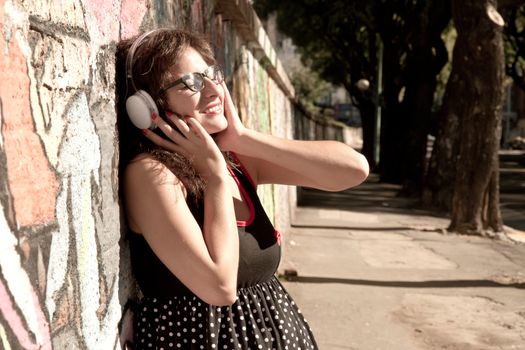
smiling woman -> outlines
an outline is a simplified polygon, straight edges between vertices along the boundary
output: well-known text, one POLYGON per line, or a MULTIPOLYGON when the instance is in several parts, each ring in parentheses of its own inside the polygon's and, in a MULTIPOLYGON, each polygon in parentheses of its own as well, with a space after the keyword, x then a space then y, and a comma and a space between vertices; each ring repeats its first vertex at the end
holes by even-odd
POLYGON ((159 29, 120 43, 118 47, 119 99, 120 187, 126 215, 133 270, 143 294, 135 316, 134 347, 138 349, 148 348, 221 349, 318 349, 308 325, 294 302, 275 277, 280 258, 280 237, 264 211, 256 192, 257 184, 272 183, 308 186, 325 190, 339 190, 360 184, 369 173, 365 158, 346 145, 332 141, 309 142, 280 139, 245 128, 240 120, 225 83, 222 70, 215 62, 208 44, 194 34, 172 29, 159 29), (126 111, 126 103, 131 97, 134 101, 126 111), (146 122, 138 129, 136 119, 146 122))
POLYGON ((162 90, 167 102, 167 108, 176 115, 185 119, 194 118, 202 125, 209 134, 213 134, 224 130, 227 126, 227 121, 224 115, 222 104, 224 97, 224 89, 220 84, 224 81, 224 76, 221 68, 217 65, 210 66, 195 49, 188 47, 182 53, 176 65, 170 69, 170 74, 177 79, 162 90))

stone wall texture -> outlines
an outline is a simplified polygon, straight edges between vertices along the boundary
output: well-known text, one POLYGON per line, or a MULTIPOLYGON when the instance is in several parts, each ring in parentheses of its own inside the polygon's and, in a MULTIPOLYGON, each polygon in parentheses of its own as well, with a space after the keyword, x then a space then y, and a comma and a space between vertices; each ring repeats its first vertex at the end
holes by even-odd
MULTIPOLYGON (((153 28, 166 26, 183 28, 205 33, 214 45, 219 62, 224 65, 233 95, 244 123, 252 128, 284 137, 293 137, 293 90, 260 23, 247 0, 0 0, 0 72, 0 349, 120 349, 128 324, 127 300, 136 298, 136 288, 130 272, 127 243, 122 234, 122 214, 118 199, 114 54, 117 41, 153 28)), ((284 186, 263 186, 259 191, 264 204, 277 226, 285 234, 290 224, 290 210, 294 205, 295 193, 284 186)))

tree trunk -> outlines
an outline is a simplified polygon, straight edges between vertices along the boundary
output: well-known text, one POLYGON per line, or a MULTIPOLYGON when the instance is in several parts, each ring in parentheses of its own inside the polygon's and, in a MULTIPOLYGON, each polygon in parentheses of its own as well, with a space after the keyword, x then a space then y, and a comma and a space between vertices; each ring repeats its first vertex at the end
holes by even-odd
POLYGON ((384 99, 385 107, 382 120, 381 170, 381 181, 403 184, 403 195, 421 195, 426 162, 427 135, 430 128, 430 118, 437 81, 436 77, 448 60, 446 49, 440 35, 450 20, 450 3, 439 0, 429 0, 410 7, 412 12, 406 14, 404 29, 406 33, 402 40, 404 50, 400 50, 399 38, 390 42, 387 36, 384 40, 385 44, 384 73, 385 78, 384 99), (400 66, 401 55, 406 55, 406 63, 400 66))
POLYGON ((448 1, 434 0, 426 3, 420 10, 420 14, 415 17, 413 33, 411 43, 412 51, 408 58, 405 82, 406 89, 403 104, 403 114, 408 118, 408 136, 404 139, 406 154, 402 157, 403 163, 402 168, 405 169, 403 191, 404 195, 420 195, 422 190, 426 163, 427 143, 427 136, 430 130, 430 120, 437 82, 436 77, 448 60, 447 50, 440 36, 450 20, 450 5, 448 1))
POLYGON ((376 167, 374 156, 375 149, 376 145, 375 134, 376 123, 375 118, 375 106, 373 102, 374 101, 362 99, 364 100, 360 101, 358 106, 361 116, 362 123, 363 143, 363 147, 361 152, 367 159, 372 170, 376 167))
MULTIPOLYGON (((459 145, 460 116, 464 107, 458 99, 466 89, 465 85, 471 82, 463 78, 460 70, 463 68, 458 65, 453 65, 449 79, 447 83, 438 122, 437 132, 426 174, 422 199, 423 206, 432 207, 449 212, 452 208, 452 199, 456 174, 456 167, 458 159, 459 145)), ((459 61, 462 53, 454 49, 453 58, 453 62, 459 61)))
POLYGON ((382 100, 383 106, 381 117, 380 144, 380 153, 379 172, 381 181, 389 183, 402 184, 404 173, 401 164, 401 155, 404 155, 406 150, 405 145, 401 141, 407 138, 409 126, 405 114, 402 112, 399 97, 401 89, 401 75, 399 61, 399 54, 397 44, 384 40, 384 56, 383 61, 384 83, 382 100))
POLYGON ((452 205, 452 218, 449 230, 465 234, 485 234, 491 231, 500 232, 502 228, 499 201, 498 155, 501 130, 501 122, 504 66, 502 34, 503 20, 496 10, 497 5, 495 0, 453 0, 452 5, 454 22, 459 33, 454 50, 454 60, 453 65, 463 88, 460 94, 449 97, 454 99, 452 109, 458 111, 459 121, 459 153, 452 205))

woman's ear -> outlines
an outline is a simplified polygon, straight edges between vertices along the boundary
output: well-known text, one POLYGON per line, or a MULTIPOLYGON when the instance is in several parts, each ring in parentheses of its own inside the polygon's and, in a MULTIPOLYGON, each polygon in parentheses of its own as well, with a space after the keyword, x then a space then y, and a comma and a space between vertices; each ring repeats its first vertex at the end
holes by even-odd
POLYGON ((184 118, 182 116, 182 115, 174 111, 170 110, 165 110, 166 116, 173 115, 179 118, 180 119, 184 118))
POLYGON ((167 113, 171 113, 179 117, 180 119, 182 116, 180 114, 170 108, 165 98, 159 97, 156 101, 159 109, 159 113, 162 115, 167 115, 167 113))

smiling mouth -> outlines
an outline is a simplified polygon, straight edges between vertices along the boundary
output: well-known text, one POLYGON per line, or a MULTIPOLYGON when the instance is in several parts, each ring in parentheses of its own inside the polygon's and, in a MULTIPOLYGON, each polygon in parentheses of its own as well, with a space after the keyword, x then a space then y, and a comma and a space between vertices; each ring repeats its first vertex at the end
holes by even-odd
POLYGON ((218 103, 208 108, 203 111, 204 114, 217 114, 221 112, 222 112, 222 104, 218 103))

